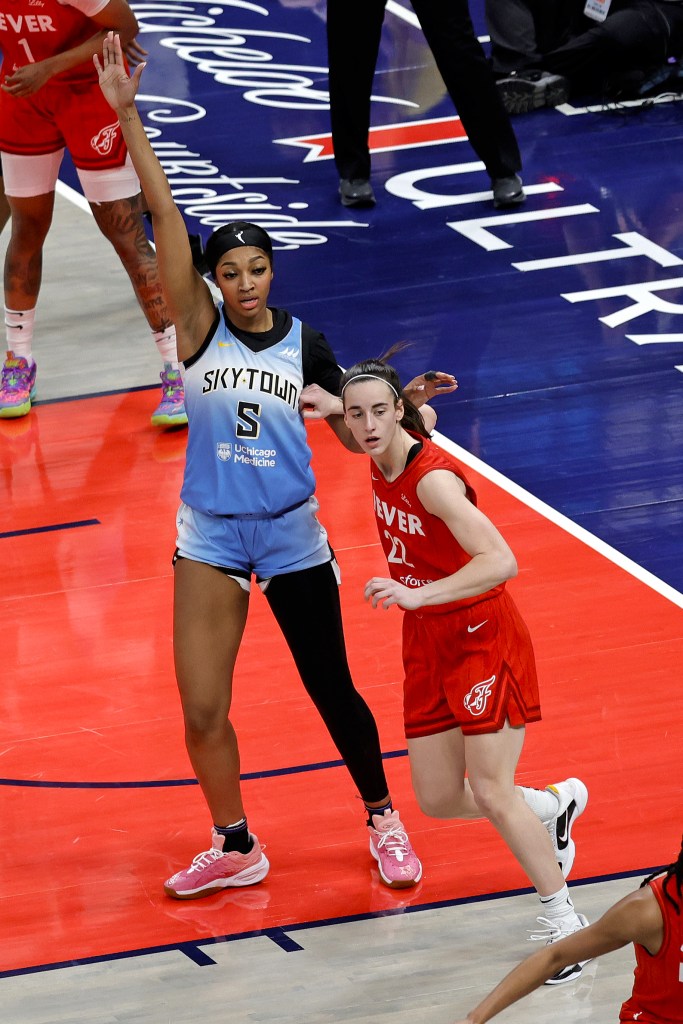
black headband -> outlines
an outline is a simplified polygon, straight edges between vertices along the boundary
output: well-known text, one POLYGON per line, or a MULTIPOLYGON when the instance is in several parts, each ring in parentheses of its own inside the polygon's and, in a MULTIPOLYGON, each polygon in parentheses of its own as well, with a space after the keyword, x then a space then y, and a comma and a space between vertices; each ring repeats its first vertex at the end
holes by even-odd
POLYGON ((263 250, 272 264, 272 242, 267 232, 257 225, 246 222, 234 222, 217 229, 208 239, 205 249, 205 255, 207 263, 213 274, 220 259, 224 254, 234 248, 245 246, 252 246, 263 250))

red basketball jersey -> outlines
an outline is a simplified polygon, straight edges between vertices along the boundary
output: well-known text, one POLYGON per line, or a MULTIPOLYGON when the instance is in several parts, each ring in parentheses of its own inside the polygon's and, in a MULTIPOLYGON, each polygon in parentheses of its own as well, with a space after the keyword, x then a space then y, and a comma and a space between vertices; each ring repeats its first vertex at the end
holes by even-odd
POLYGON ((679 905, 679 913, 664 893, 665 876, 660 876, 649 883, 661 910, 664 923, 664 936, 661 950, 654 956, 639 944, 635 944, 636 963, 632 996, 621 1007, 620 1022, 631 1022, 636 1021, 640 1024, 672 1024, 683 1021, 683 907, 677 893, 673 878, 667 880, 667 887, 679 905))
MULTIPOLYGON (((476 495, 463 470, 456 460, 428 439, 421 437, 422 449, 410 462, 404 471, 392 482, 387 482, 374 462, 370 463, 374 510, 380 539, 388 564, 391 577, 407 587, 418 588, 438 579, 452 575, 470 561, 471 557, 457 542, 443 521, 425 510, 417 495, 418 482, 429 472, 437 469, 451 472, 465 483, 467 498, 476 506, 476 495)), ((480 602, 484 595, 477 595, 455 602, 421 608, 420 613, 441 613, 480 602)), ((504 583, 485 593, 487 598, 503 592, 504 583)))
MULTIPOLYGON (((3 56, 1 73, 3 77, 30 63, 35 63, 78 46, 94 35, 97 28, 84 11, 95 15, 106 6, 107 0, 76 0, 72 3, 64 0, 4 0, 0 14, 0 46, 3 56)), ((96 77, 92 59, 51 78, 53 82, 72 82, 96 77)))

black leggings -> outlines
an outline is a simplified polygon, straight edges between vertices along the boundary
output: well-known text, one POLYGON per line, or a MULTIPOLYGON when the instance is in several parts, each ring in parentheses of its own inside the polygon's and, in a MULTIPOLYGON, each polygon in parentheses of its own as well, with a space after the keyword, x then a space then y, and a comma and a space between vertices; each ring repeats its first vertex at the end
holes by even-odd
POLYGON ((268 584, 265 595, 289 647, 306 690, 320 714, 364 801, 374 803, 383 800, 388 791, 382 760, 378 731, 372 712, 354 686, 349 669, 344 639, 338 586, 332 564, 328 563, 310 569, 273 577, 268 584))

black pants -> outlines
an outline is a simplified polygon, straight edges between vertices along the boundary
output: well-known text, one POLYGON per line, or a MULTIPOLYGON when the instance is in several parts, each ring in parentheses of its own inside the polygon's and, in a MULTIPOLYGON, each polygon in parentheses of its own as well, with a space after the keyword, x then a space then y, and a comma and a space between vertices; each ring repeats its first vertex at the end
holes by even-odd
POLYGON ((641 69, 645 70, 664 64, 669 55, 679 56, 683 47, 683 3, 661 2, 657 0, 615 0, 605 21, 594 25, 562 46, 545 53, 540 62, 544 69, 567 77, 574 87, 588 90, 599 89, 610 74, 641 69))
MULTIPOLYGON (((474 32, 466 0, 411 0, 449 94, 461 119, 472 146, 492 179, 509 176, 522 168, 516 139, 508 117, 503 107, 487 60, 474 32)), ((370 174, 370 157, 367 140, 370 121, 370 99, 384 16, 385 0, 327 0, 327 25, 331 122, 336 165, 340 178, 368 178, 370 174)))
POLYGON ((363 799, 372 803, 382 800, 388 792, 377 727, 371 711, 354 686, 348 664, 343 631, 338 587, 331 562, 313 568, 272 578, 264 593, 291 651, 306 690, 321 716, 363 799))

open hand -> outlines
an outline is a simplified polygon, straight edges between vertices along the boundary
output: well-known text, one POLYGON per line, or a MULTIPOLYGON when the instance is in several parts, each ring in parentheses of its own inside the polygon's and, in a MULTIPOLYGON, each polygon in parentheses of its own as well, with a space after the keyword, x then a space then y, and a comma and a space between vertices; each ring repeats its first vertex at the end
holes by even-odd
POLYGON ((102 63, 97 54, 92 57, 99 77, 99 84, 105 98, 115 112, 133 107, 138 88, 141 75, 146 64, 142 63, 136 67, 132 77, 127 74, 119 35, 110 31, 103 40, 102 63))

